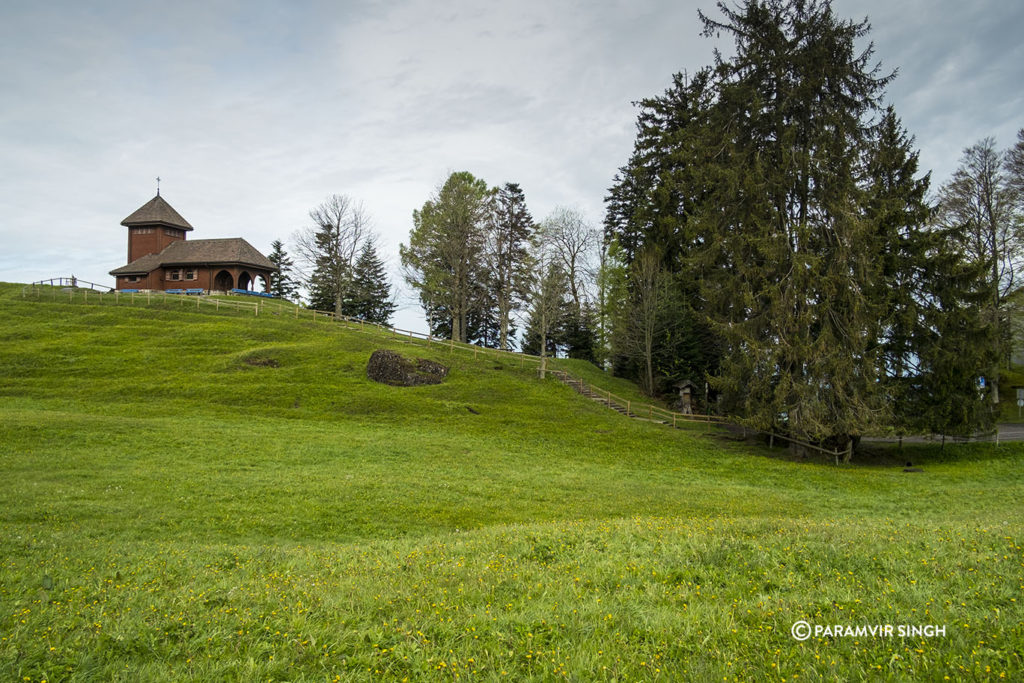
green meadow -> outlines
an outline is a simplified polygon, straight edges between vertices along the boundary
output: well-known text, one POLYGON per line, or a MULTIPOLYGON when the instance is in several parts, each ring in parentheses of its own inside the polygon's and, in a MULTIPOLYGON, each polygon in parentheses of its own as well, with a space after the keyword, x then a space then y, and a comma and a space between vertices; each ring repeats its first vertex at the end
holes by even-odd
MULTIPOLYGON (((128 304, 50 296, 23 298, 21 285, 1 284, 0 300, 0 680, 21 681, 399 681, 1024 680, 1024 444, 919 445, 881 449, 846 466, 788 458, 787 451, 731 440, 700 425, 678 430, 622 416, 576 394, 517 358, 467 353, 281 311, 251 314, 193 306, 195 300, 128 304), (452 368, 444 384, 411 388, 383 386, 366 379, 366 360, 379 347, 437 361, 452 368), (835 631, 889 625, 892 636, 835 631), (796 622, 808 623, 810 638, 793 638, 796 622), (911 460, 923 473, 903 473, 902 460, 911 460)), ((637 388, 581 363, 558 364, 620 395, 640 399, 637 388)))

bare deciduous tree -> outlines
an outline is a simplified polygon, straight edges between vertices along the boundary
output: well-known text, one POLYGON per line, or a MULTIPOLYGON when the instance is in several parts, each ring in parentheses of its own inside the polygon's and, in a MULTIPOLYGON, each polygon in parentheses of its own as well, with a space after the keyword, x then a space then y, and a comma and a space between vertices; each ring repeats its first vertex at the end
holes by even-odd
POLYGON ((653 395, 655 389, 653 367, 654 341, 664 321, 664 312, 669 294, 669 275, 663 266, 661 256, 654 250, 649 248, 639 252, 630 267, 630 278, 632 285, 624 314, 627 345, 633 353, 640 357, 644 365, 643 388, 649 395, 653 395))
MULTIPOLYGON (((1012 156, 998 151, 993 138, 987 138, 965 150, 960 165, 951 178, 940 190, 936 217, 940 226, 950 234, 957 235, 959 246, 970 262, 984 266, 988 272, 984 285, 989 294, 987 313, 1001 331, 996 337, 996 358, 1003 358, 1009 330, 1006 306, 1009 296, 1020 288, 1019 270, 1024 256, 1024 230, 1011 176, 1012 156)), ((990 371, 991 398, 995 404, 999 401, 998 366, 990 371)))
POLYGON ((597 230, 590 225, 579 210, 558 206, 545 221, 545 230, 566 275, 575 313, 579 314, 586 299, 588 276, 594 272, 591 262, 595 248, 599 245, 599 235, 597 230))
POLYGON ((292 237, 295 252, 314 308, 331 307, 335 313, 341 313, 346 299, 352 291, 353 273, 355 262, 366 240, 372 235, 367 214, 361 204, 355 203, 348 196, 334 194, 308 213, 313 224, 298 230, 292 237))

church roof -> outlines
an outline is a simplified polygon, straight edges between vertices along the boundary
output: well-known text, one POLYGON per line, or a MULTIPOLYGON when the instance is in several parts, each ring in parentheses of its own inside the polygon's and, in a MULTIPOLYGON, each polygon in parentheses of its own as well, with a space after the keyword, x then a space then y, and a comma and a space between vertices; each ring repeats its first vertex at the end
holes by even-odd
POLYGON ((158 194, 156 196, 123 220, 120 225, 128 226, 149 225, 159 225, 187 230, 193 230, 192 226, 172 207, 158 194))
POLYGON ((181 240, 174 241, 158 254, 149 254, 110 272, 113 276, 122 275, 145 274, 158 268, 170 266, 207 265, 239 265, 250 266, 265 270, 278 271, 277 267, 243 238, 223 238, 221 239, 181 240))

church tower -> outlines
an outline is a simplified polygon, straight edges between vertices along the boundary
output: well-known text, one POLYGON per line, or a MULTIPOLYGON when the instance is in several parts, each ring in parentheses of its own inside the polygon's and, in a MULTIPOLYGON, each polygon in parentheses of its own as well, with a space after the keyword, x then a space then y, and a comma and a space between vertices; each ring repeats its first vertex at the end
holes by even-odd
POLYGON ((186 232, 193 230, 192 226, 172 207, 160 196, 158 190, 157 195, 122 221, 121 225, 128 227, 128 260, 129 264, 146 255, 160 253, 172 242, 186 239, 186 232))

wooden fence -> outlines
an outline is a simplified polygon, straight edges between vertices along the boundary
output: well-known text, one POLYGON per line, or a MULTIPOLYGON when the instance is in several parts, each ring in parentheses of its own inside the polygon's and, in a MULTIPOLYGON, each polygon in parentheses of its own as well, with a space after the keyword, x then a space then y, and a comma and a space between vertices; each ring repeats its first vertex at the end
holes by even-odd
MULTIPOLYGON (((177 302, 183 307, 208 308, 241 311, 258 317, 261 313, 345 324, 350 329, 374 328, 381 331, 450 350, 471 353, 477 358, 481 356, 518 361, 521 367, 527 363, 540 364, 543 359, 539 356, 519 352, 488 348, 447 339, 440 339, 430 334, 375 323, 331 312, 321 311, 267 299, 252 301, 225 299, 203 295, 172 294, 156 291, 123 292, 72 278, 54 278, 22 287, 22 297, 27 298, 30 294, 37 299, 65 300, 72 304, 78 298, 85 303, 143 304, 177 302)), ((589 396, 630 417, 646 418, 675 428, 681 423, 701 422, 710 425, 736 425, 735 420, 722 416, 674 412, 659 406, 622 397, 575 377, 563 370, 551 369, 546 371, 583 395, 589 396)), ((778 439, 800 445, 836 459, 849 457, 849 451, 832 450, 784 435, 751 429, 751 433, 759 433, 768 437, 770 447, 778 439)))

